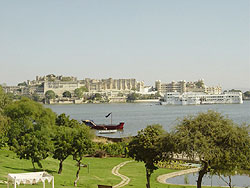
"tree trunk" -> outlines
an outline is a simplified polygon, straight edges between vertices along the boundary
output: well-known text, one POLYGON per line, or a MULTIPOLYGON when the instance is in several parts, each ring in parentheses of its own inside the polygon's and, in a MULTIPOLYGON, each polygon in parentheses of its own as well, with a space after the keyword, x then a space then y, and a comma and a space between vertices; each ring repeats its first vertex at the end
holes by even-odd
POLYGON ((197 182, 197 188, 201 188, 202 180, 203 176, 208 172, 208 163, 204 161, 203 160, 204 166, 199 172, 199 174, 197 182))
POLYGON ((76 180, 74 182, 74 186, 77 187, 77 182, 79 179, 79 175, 80 169, 81 165, 80 167, 81 161, 80 160, 76 162, 78 162, 77 166, 78 164, 78 169, 76 175, 76 180))
POLYGON ((32 160, 33 169, 35 169, 35 164, 32 160))
POLYGON ((231 176, 229 176, 229 187, 232 188, 232 183, 231 176))
POLYGON ((146 177, 147 181, 146 188, 150 188, 150 178, 151 174, 147 168, 146 170, 146 177))
POLYGON ((63 165, 63 160, 60 160, 59 167, 58 174, 61 174, 63 165))

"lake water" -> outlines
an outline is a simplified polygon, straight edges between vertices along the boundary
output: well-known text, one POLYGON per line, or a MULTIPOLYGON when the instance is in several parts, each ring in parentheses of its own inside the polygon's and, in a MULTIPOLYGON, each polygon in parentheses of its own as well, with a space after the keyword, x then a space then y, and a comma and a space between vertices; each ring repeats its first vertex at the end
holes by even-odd
MULTIPOLYGON (((192 173, 190 174, 182 175, 167 179, 166 182, 172 184, 193 185, 197 185, 198 173, 194 173, 193 175, 192 173)), ((202 184, 204 185, 211 186, 228 186, 222 179, 222 178, 227 182, 229 182, 229 178, 227 177, 222 176, 222 177, 217 176, 213 176, 205 175, 202 180, 202 184)), ((245 175, 234 175, 236 176, 232 176, 232 184, 233 186, 242 187, 250 187, 250 177, 245 175)))
POLYGON ((85 120, 87 119, 94 120, 95 123, 99 123, 110 124, 110 117, 106 118, 105 117, 108 113, 112 112, 112 120, 113 124, 117 124, 120 122, 125 122, 124 128, 124 132, 118 132, 113 134, 105 135, 111 137, 120 137, 136 135, 138 131, 144 128, 148 125, 155 124, 161 124, 165 130, 170 130, 177 124, 179 120, 188 115, 192 115, 209 110, 213 110, 219 112, 233 120, 239 124, 245 123, 250 124, 250 101, 244 101, 244 104, 224 104, 202 105, 172 106, 166 105, 158 105, 155 103, 133 103, 99 104, 93 104, 51 105, 44 105, 51 109, 58 114, 64 113, 68 115, 72 118, 79 120, 85 120))

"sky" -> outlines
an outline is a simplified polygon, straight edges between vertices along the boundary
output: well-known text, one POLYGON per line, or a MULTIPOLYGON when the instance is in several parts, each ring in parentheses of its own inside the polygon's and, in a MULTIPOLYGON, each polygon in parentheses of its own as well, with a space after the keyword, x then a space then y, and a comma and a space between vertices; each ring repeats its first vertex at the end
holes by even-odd
POLYGON ((34 80, 36 76, 43 76, 49 74, 75 76, 80 80, 86 78, 135 78, 139 81, 144 81, 146 85, 154 85, 156 79, 166 83, 179 80, 194 81, 202 78, 208 86, 221 86, 225 89, 250 89, 250 0, 39 0, 7 0, 0 0, 0 84, 14 85, 27 80, 34 80))

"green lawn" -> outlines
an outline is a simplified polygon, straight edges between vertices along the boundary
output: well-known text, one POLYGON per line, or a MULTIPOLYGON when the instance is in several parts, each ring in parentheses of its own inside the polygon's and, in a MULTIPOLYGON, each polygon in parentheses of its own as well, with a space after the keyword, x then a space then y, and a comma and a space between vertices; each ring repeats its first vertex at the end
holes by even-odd
MULTIPOLYGON (((121 180, 119 177, 115 176, 111 173, 112 168, 120 163, 132 159, 120 158, 102 158, 85 157, 83 161, 84 164, 89 164, 89 173, 87 168, 82 168, 80 174, 80 178, 78 182, 78 187, 89 188, 97 188, 97 184, 108 185, 114 185, 118 184, 121 180)), ((49 157, 46 160, 42 161, 43 169, 36 169, 36 171, 41 171, 45 170, 51 174, 55 177, 55 188, 63 188, 74 187, 73 183, 75 179, 75 175, 77 170, 76 163, 71 157, 66 160, 63 165, 63 171, 61 175, 57 175, 58 165, 58 161, 53 159, 49 157)), ((34 170, 30 161, 26 160, 22 160, 18 159, 14 153, 6 149, 2 149, 0 152, 0 180, 6 181, 8 173, 18 173, 33 172, 34 170)), ((133 162, 127 164, 120 169, 119 173, 123 174, 127 176, 131 179, 130 183, 123 188, 130 188, 128 187, 138 188, 142 188, 146 187, 145 168, 143 163, 133 162)), ((187 186, 167 185, 158 183, 156 179, 159 175, 169 173, 176 170, 164 169, 159 169, 154 172, 151 178, 151 188, 181 188, 190 187, 192 186, 187 186)), ((19 185, 18 188, 43 188, 42 183, 35 185, 19 185)), ((0 188, 7 188, 6 184, 0 183, 0 188)), ((46 183, 46 188, 51 188, 50 184, 46 183)), ((14 186, 9 186, 11 188, 14 186)))
MULTIPOLYGON (((133 162, 126 164, 125 166, 121 168, 119 172, 127 176, 131 179, 130 183, 126 186, 123 187, 125 188, 131 188, 129 187, 137 188, 141 188, 146 187, 146 173, 145 168, 143 163, 133 162)), ((162 184, 158 182, 156 180, 158 176, 164 174, 174 172, 177 170, 165 169, 158 169, 152 174, 151 181, 151 187, 154 188, 184 188, 184 186, 170 185, 162 184)), ((192 186, 191 186, 187 186, 185 187, 192 188, 192 186)))
MULTIPOLYGON (((112 175, 111 171, 113 167, 125 161, 130 159, 118 158, 104 158, 102 159, 98 158, 86 157, 83 161, 84 164, 89 164, 89 173, 87 168, 82 168, 80 174, 80 178, 78 182, 78 187, 91 188, 97 188, 97 184, 112 185, 118 184, 121 180, 119 177, 112 175)), ((36 169, 37 171, 41 171, 45 170, 51 174, 55 177, 55 188, 64 187, 73 187, 73 183, 75 179, 75 175, 77 170, 76 163, 72 158, 67 159, 64 163, 62 175, 57 175, 58 165, 58 161, 51 158, 47 158, 46 160, 42 161, 43 169, 36 169)), ((18 173, 33 172, 34 170, 30 161, 26 160, 22 160, 18 159, 14 153, 10 151, 6 150, 0 150, 0 180, 6 181, 8 173, 18 173)), ((19 188, 26 187, 30 187, 35 188, 37 187, 42 188, 42 184, 38 186, 34 185, 33 186, 27 185, 20 185, 19 188)), ((6 188, 6 185, 0 183, 0 188, 4 187, 6 188)), ((51 185, 46 185, 46 187, 51 187, 51 185)))

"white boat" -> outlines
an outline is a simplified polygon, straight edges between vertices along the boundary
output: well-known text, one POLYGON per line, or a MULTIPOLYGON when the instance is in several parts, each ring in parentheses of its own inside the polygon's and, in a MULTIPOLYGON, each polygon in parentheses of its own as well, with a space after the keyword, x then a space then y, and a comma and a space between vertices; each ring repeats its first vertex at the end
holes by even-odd
POLYGON ((107 134, 116 133, 118 131, 116 130, 99 130, 98 133, 101 134, 107 134))
POLYGON ((171 93, 166 93, 164 97, 164 101, 160 103, 162 104, 160 105, 191 105, 210 104, 239 104, 243 103, 242 94, 241 92, 225 92, 221 94, 208 94, 200 92, 187 92, 180 94, 182 93, 176 92, 169 92, 171 93))

